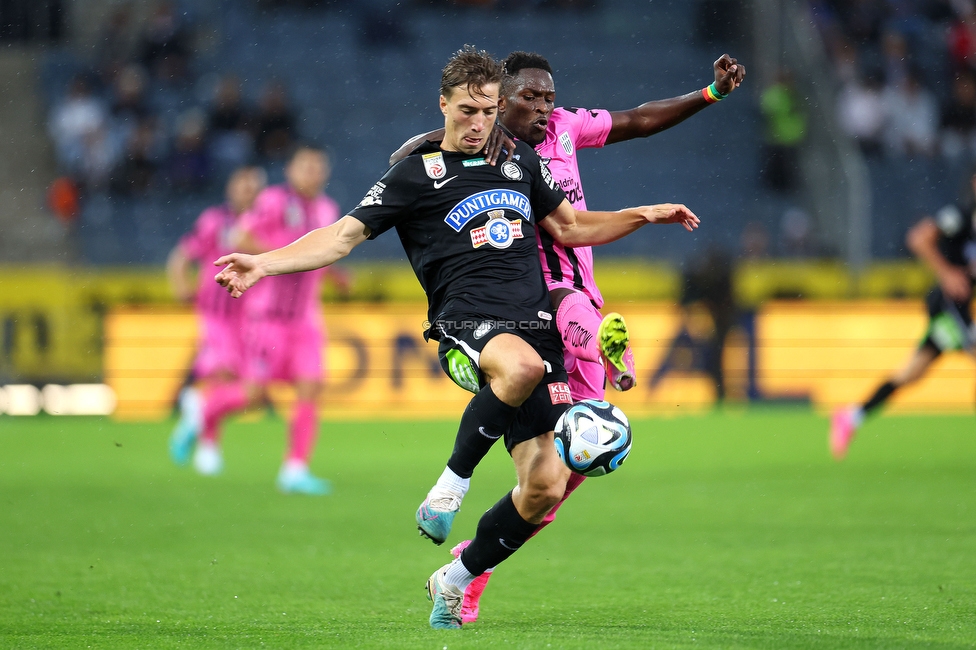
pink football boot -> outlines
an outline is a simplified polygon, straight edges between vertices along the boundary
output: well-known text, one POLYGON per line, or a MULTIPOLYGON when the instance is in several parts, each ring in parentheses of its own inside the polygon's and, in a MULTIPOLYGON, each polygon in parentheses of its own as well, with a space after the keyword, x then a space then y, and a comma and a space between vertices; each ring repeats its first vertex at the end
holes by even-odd
MULTIPOLYGON (((493 570, 489 570, 476 578, 469 585, 465 591, 461 611, 462 622, 466 624, 474 622, 478 619, 479 611, 479 601, 493 570)), ((451 553, 455 558, 459 558, 462 552, 472 541, 466 539, 451 549, 451 553)))

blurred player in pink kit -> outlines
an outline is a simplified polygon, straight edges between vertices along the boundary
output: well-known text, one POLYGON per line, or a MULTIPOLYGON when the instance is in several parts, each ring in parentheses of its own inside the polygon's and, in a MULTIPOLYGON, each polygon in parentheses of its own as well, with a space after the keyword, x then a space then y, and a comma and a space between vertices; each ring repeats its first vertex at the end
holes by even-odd
MULTIPOLYGON (((648 102, 629 110, 612 112, 600 109, 556 108, 552 69, 546 58, 534 53, 514 52, 504 60, 506 75, 499 97, 499 123, 516 137, 535 148, 576 210, 587 210, 576 155, 578 149, 595 148, 640 137, 646 137, 672 127, 731 93, 743 80, 746 68, 726 54, 713 63, 714 82, 702 89, 670 99, 648 102)), ((604 299, 594 280, 592 248, 568 248, 560 245, 544 229, 538 228, 541 261, 563 343, 572 400, 603 399, 607 380, 617 390, 628 390, 635 385, 636 377, 627 327, 620 313, 600 314, 604 299)), ((418 525, 423 531, 426 517, 443 519, 457 511, 469 485, 470 476, 460 476, 451 470, 451 460, 417 513, 418 525)), ((490 576, 488 570, 466 588, 462 610, 463 622, 477 621, 480 596, 490 576)), ((559 507, 586 477, 573 473, 562 498, 537 528, 536 533, 554 520, 559 507)), ((438 140, 441 132, 431 132, 407 142, 393 157, 404 155, 423 139, 438 140)), ((479 449, 466 448, 471 453, 485 455, 493 441, 485 440, 479 449)), ((451 552, 458 557, 468 541, 456 545, 451 552)))
MULTIPOLYGON (((243 304, 243 344, 245 352, 241 370, 242 381, 221 386, 207 393, 203 408, 203 430, 194 458, 194 466, 203 474, 216 474, 223 466, 219 447, 220 427, 226 416, 260 402, 270 381, 285 381, 294 385, 296 398, 289 424, 289 445, 276 485, 282 492, 324 495, 331 491, 328 481, 311 475, 308 465, 318 433, 317 399, 321 391, 323 374, 322 352, 325 339, 319 297, 324 270, 271 278, 256 289, 243 304)), ((241 217, 232 242, 237 250, 259 253, 286 245, 315 229, 330 225, 341 216, 338 205, 323 193, 330 171, 324 151, 302 146, 292 156, 285 170, 286 183, 268 188, 259 194, 252 209, 241 217)))
MULTIPOLYGON (((200 390, 204 391, 240 379, 243 355, 242 331, 244 303, 232 299, 219 287, 214 291, 210 267, 213 260, 231 251, 231 238, 240 216, 251 208, 256 197, 266 184, 266 176, 262 168, 244 167, 235 171, 228 180, 225 203, 205 210, 197 220, 192 230, 181 239, 171 252, 167 261, 167 274, 175 296, 182 301, 193 301, 199 320, 199 333, 193 375, 200 390)), ((197 433, 202 425, 202 405, 200 391, 188 386, 180 394, 181 417, 171 437, 170 451, 174 461, 182 465, 188 461, 197 433)))

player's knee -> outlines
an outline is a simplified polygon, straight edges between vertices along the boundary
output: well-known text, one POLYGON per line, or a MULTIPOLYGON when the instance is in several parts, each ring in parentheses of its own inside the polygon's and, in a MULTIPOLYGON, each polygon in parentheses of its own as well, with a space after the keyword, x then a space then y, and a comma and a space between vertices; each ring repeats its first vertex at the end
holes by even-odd
POLYGON ((537 356, 533 357, 527 356, 525 357, 519 357, 513 364, 511 376, 512 383, 524 392, 530 393, 542 379, 545 373, 545 368, 542 359, 537 356))

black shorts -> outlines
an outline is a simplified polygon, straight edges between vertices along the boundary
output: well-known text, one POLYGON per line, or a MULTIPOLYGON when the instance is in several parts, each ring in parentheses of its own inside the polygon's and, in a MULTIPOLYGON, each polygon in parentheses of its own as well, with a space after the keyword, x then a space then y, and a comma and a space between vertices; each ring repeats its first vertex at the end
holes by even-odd
POLYGON ((920 347, 929 347, 938 353, 965 349, 972 326, 971 307, 970 300, 959 304, 946 298, 940 288, 936 287, 926 297, 926 306, 929 316, 929 325, 920 347))
POLYGON ((563 362, 562 343, 553 324, 551 328, 541 328, 535 321, 533 327, 520 327, 518 322, 501 320, 491 317, 451 315, 442 317, 433 325, 431 336, 439 340, 438 356, 443 369, 458 386, 475 394, 485 386, 486 380, 480 366, 480 355, 487 343, 496 336, 507 333, 519 336, 537 351, 545 364, 546 372, 528 399, 520 406, 513 423, 504 436, 506 448, 510 453, 515 445, 552 431, 558 418, 572 403, 568 385, 568 378, 563 362))

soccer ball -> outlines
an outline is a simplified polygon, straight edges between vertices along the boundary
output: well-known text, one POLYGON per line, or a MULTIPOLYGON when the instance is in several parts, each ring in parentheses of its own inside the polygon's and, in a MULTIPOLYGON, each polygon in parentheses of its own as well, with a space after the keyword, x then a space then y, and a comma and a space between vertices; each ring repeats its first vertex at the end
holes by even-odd
POLYGON ((555 427, 555 448, 560 457, 571 470, 589 477, 601 476, 614 471, 624 462, 631 450, 632 434, 628 420, 622 410, 606 401, 592 400, 583 400, 570 407, 558 420, 555 427))

